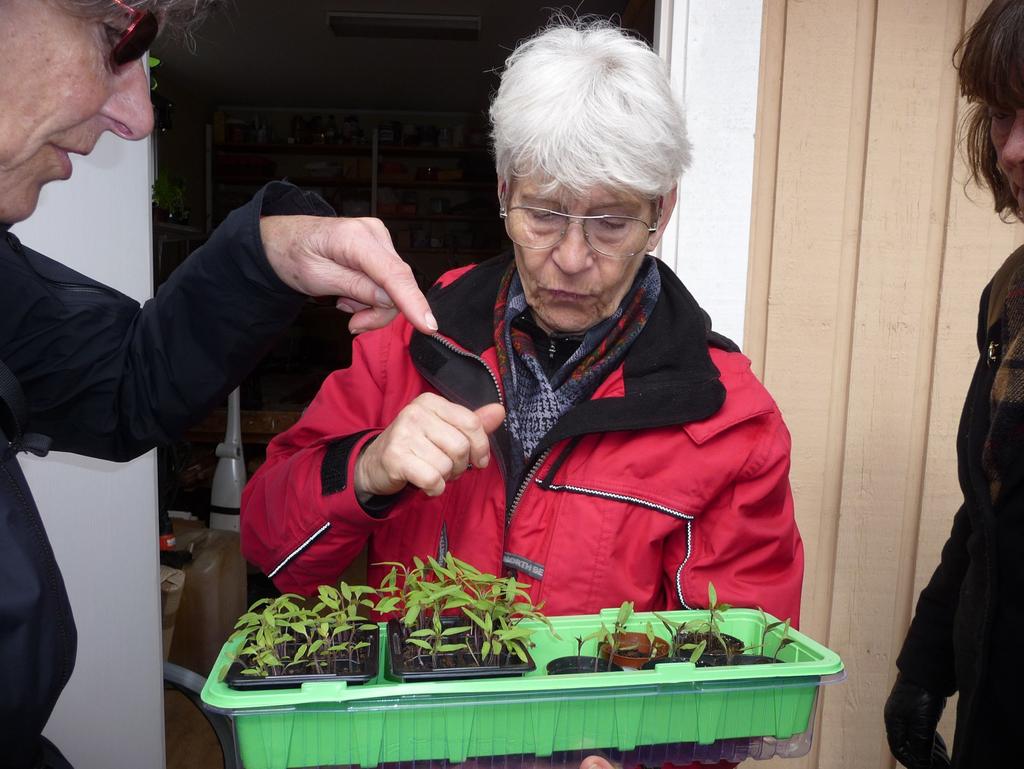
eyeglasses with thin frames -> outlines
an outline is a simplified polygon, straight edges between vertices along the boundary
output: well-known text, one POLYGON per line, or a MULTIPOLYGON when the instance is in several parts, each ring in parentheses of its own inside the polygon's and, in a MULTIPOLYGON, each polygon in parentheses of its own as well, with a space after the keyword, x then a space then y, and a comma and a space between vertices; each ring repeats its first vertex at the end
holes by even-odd
POLYGON ((112 66, 116 69, 140 59, 149 49, 156 38, 159 30, 159 23, 156 16, 150 11, 141 11, 128 5, 122 0, 111 0, 114 4, 123 9, 128 16, 129 23, 112 49, 110 57, 112 66))
MULTIPOLYGON (((626 259, 644 252, 651 235, 658 230, 657 220, 652 224, 638 217, 619 215, 573 215, 540 207, 526 206, 514 206, 500 209, 499 215, 505 222, 506 231, 513 242, 522 247, 534 250, 541 250, 554 247, 564 239, 573 221, 579 221, 584 238, 591 249, 604 256, 617 259, 626 259)), ((661 205, 659 200, 659 219, 661 205)))

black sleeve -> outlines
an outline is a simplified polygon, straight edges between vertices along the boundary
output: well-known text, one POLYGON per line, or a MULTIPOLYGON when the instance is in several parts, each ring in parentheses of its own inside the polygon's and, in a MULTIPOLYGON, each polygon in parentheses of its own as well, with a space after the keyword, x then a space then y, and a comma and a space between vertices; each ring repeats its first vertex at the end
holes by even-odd
MULTIPOLYGON (((966 501, 954 516, 950 535, 942 550, 940 562, 920 596, 905 640, 897 661, 897 667, 905 678, 934 693, 948 696, 957 689, 954 665, 954 619, 961 593, 961 588, 970 563, 968 544, 972 531, 970 512, 966 501)), ((957 444, 961 486, 967 500, 970 482, 969 459, 972 405, 979 398, 987 398, 990 382, 987 374, 988 302, 992 286, 991 282, 983 292, 980 303, 977 339, 979 359, 967 396, 959 427, 957 444)))
POLYGON ((933 693, 948 696, 956 690, 953 639, 953 623, 961 587, 968 565, 967 542, 971 528, 967 507, 963 505, 955 516, 950 536, 943 548, 940 562, 929 582, 919 596, 914 616, 897 660, 897 666, 903 677, 933 693))
POLYGON ((297 315, 305 298, 282 283, 268 264, 259 233, 259 216, 282 214, 334 215, 333 211, 322 199, 283 182, 268 184, 251 202, 231 213, 205 245, 190 256, 145 306, 18 244, 11 235, 0 246, 0 356, 15 373, 30 402, 30 430, 53 437, 53 449, 123 461, 174 438, 224 400, 297 315))

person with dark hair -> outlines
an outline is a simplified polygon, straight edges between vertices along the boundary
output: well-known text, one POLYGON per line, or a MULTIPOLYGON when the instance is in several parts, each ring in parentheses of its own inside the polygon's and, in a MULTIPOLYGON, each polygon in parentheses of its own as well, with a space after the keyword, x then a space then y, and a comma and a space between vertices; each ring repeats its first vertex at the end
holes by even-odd
MULTIPOLYGON (((957 441, 959 478, 964 498, 934 574, 921 594, 897 663, 899 673, 883 712, 890 749, 899 762, 911 769, 952 766, 960 768, 1002 765, 1019 752, 1020 642, 1024 635, 1024 430, 1024 246, 1011 254, 982 293, 977 335, 979 357, 963 411, 957 441), (952 759, 936 729, 947 697, 959 691, 952 759)), ((964 123, 966 152, 973 180, 991 189, 996 211, 1006 220, 1024 220, 1024 0, 996 0, 987 7, 959 44, 955 58, 961 92, 971 105, 964 123)))
POLYGON ((88 155, 106 130, 128 140, 143 139, 154 126, 148 83, 142 57, 162 28, 190 29, 215 3, 211 0, 0 0, 0 74, 0 478, 0 747, 0 768, 68 767, 64 757, 40 735, 75 665, 76 633, 66 591, 43 525, 16 458, 22 450, 44 455, 49 448, 123 462, 175 437, 226 397, 300 311, 306 295, 338 296, 338 307, 353 312, 349 328, 359 332, 387 323, 400 307, 416 328, 428 333, 437 328, 409 267, 399 258, 381 221, 337 218, 323 200, 282 182, 268 185, 250 203, 230 215, 145 306, 22 245, 9 227, 33 214, 43 184, 72 175, 71 155, 88 155))

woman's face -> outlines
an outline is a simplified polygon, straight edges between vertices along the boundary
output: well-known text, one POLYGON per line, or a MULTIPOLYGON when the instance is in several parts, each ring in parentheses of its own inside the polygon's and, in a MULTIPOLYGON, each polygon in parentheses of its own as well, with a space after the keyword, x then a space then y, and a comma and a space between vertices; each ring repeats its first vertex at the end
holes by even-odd
MULTIPOLYGON (((41 186, 53 180, 70 178, 72 170, 70 154, 88 155, 104 131, 111 131, 124 139, 142 139, 152 130, 153 120, 146 74, 141 60, 114 70, 109 62, 111 49, 123 27, 70 15, 54 0, 5 0, 0 3, 0 193, 0 222, 11 224, 28 217, 36 207, 41 186)), ((111 18, 117 18, 116 7, 111 18)))
MULTIPOLYGON (((548 333, 572 334, 585 331, 613 314, 629 289, 642 261, 644 252, 622 259, 605 256, 593 250, 586 241, 578 219, 569 224, 565 237, 555 246, 545 249, 529 249, 515 244, 515 259, 527 302, 531 308, 535 321, 548 333)), ((507 206, 530 206, 576 215, 616 215, 636 217, 652 223, 658 218, 657 202, 644 199, 608 188, 596 188, 581 196, 541 194, 541 185, 534 179, 515 179, 508 190, 499 182, 499 198, 505 200, 507 206)), ((663 200, 657 232, 651 234, 646 251, 653 250, 659 242, 674 207, 677 192, 674 188, 663 200)))
POLYGON ((1007 179, 1012 193, 1017 201, 1019 211, 1024 211, 1024 109, 1010 110, 1003 111, 997 108, 990 108, 991 121, 990 136, 996 153, 998 165, 1007 179))

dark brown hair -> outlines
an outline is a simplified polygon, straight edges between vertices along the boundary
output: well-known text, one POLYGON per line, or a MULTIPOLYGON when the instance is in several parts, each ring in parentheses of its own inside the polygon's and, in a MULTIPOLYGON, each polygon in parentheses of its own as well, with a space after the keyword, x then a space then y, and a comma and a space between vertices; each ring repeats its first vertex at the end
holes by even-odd
POLYGON ((995 149, 990 138, 991 110, 1011 112, 1024 107, 1024 0, 993 0, 961 40, 954 53, 954 64, 958 71, 960 90, 970 105, 961 123, 961 130, 972 180, 989 188, 993 192, 995 209, 1004 219, 1013 216, 1024 218, 1010 187, 997 165, 995 149))

